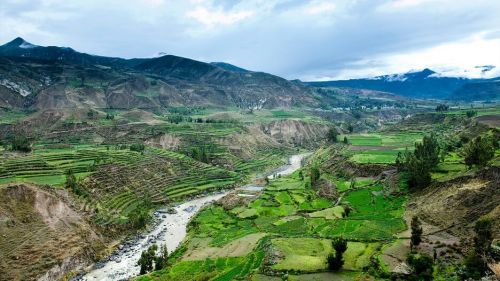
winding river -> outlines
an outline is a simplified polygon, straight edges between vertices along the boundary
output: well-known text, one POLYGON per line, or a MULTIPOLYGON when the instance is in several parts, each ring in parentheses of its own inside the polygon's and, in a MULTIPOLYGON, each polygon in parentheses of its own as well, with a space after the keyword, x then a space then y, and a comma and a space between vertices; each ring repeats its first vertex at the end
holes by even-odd
MULTIPOLYGON (((104 261, 97 263, 91 271, 76 279, 83 281, 100 280, 128 280, 133 277, 139 275, 140 267, 136 264, 143 250, 154 244, 161 245, 166 243, 169 252, 173 251, 179 246, 186 236, 186 228, 189 221, 202 207, 215 201, 221 198, 231 191, 225 191, 193 199, 178 205, 174 207, 175 213, 168 213, 165 208, 154 213, 157 223, 153 229, 136 237, 132 240, 120 245, 116 251, 104 261)), ((292 173, 301 167, 302 159, 309 154, 292 155, 289 159, 289 163, 269 173, 269 179, 275 175, 287 175, 292 173)), ((264 186, 248 185, 240 189, 249 190, 261 190, 264 186)))

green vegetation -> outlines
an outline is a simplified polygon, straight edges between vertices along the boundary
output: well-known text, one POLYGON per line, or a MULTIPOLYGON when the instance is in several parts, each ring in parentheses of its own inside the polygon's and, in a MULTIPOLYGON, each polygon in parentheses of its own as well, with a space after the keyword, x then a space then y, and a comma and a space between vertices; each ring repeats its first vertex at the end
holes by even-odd
POLYGON ((465 155, 464 160, 466 165, 470 168, 474 165, 481 166, 485 166, 494 156, 495 152, 494 141, 490 138, 478 136, 469 142, 464 148, 464 153, 465 155))
POLYGON ((417 216, 416 216, 412 218, 411 223, 411 229, 410 248, 412 249, 420 244, 421 240, 422 240, 421 235, 422 237, 423 230, 421 226, 421 223, 417 216))
POLYGON ((330 253, 327 257, 327 262, 329 270, 333 271, 337 271, 341 269, 345 262, 343 256, 345 252, 347 249, 347 241, 345 240, 341 237, 335 237, 332 242, 332 246, 335 251, 335 253, 330 253))
POLYGON ((398 159, 396 159, 396 163, 402 163, 403 172, 404 171, 409 174, 408 183, 411 188, 421 189, 429 185, 431 181, 431 171, 437 166, 440 161, 440 150, 438 142, 435 136, 431 135, 432 136, 425 136, 422 143, 415 143, 415 150, 412 152, 405 150, 404 159, 401 159, 401 154, 398 155, 398 159))

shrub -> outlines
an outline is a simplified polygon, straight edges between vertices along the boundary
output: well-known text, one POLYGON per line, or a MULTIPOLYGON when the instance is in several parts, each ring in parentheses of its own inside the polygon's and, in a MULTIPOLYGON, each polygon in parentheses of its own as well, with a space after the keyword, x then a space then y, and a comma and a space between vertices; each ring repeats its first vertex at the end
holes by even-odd
POLYGON ((469 118, 471 118, 477 115, 477 111, 476 111, 472 109, 467 111, 466 112, 466 116, 469 118))
POLYGON ((432 280, 433 266, 433 258, 426 254, 420 254, 410 253, 407 258, 408 265, 412 267, 413 271, 409 278, 411 280, 432 280))

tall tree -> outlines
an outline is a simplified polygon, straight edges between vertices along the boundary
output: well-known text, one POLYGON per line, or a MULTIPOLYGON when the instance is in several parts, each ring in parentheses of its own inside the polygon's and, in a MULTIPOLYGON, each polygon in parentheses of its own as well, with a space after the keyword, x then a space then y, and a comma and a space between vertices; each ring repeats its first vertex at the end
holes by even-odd
POLYGON ((310 170, 310 177, 311 185, 317 184, 316 183, 319 179, 321 174, 319 168, 315 166, 312 166, 310 170))
POLYGON ((494 147, 493 142, 490 138, 478 136, 472 140, 468 143, 466 145, 463 150, 465 155, 464 156, 464 160, 466 165, 470 168, 474 165, 478 166, 483 167, 494 157, 495 151, 494 147))
POLYGON ((166 244, 163 244, 160 249, 159 254, 156 256, 155 261, 155 270, 160 270, 167 267, 168 263, 168 250, 166 244))
POLYGON ((437 139, 433 134, 429 136, 424 136, 422 143, 415 143, 415 150, 411 152, 407 150, 404 154, 404 164, 400 164, 403 160, 401 155, 398 155, 396 162, 400 169, 407 172, 409 176, 408 181, 409 186, 413 188, 424 188, 430 184, 432 179, 430 174, 431 170, 437 166, 440 160, 439 154, 440 152, 439 144, 437 139))
POLYGON ((151 246, 146 250, 141 253, 141 256, 138 261, 138 265, 140 266, 140 274, 145 274, 153 270, 153 266, 156 252, 157 248, 158 248, 156 244, 155 244, 151 246))
POLYGON ((419 245, 421 241, 421 237, 423 232, 423 230, 421 226, 421 223, 418 217, 416 216, 414 216, 411 221, 411 245, 410 243, 411 248, 412 248, 419 245))
POLYGON ((342 267, 344 263, 343 254, 346 252, 347 248, 347 241, 341 237, 335 237, 332 242, 332 246, 335 251, 335 254, 332 253, 327 256, 327 260, 328 268, 332 271, 336 271, 342 268, 342 267))

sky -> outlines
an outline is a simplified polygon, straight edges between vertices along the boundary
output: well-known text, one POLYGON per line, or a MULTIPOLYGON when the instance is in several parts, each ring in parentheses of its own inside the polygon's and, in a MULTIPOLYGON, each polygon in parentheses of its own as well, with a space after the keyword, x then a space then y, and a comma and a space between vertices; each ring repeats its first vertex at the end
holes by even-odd
POLYGON ((306 81, 358 78, 419 70, 428 67, 447 76, 486 77, 500 77, 500 0, 260 0, 86 0, 0 0, 0 45, 19 36, 36 45, 68 46, 85 53, 128 58, 157 56, 163 54, 177 55, 207 62, 224 61, 250 70, 267 72, 291 79, 300 79, 306 81), (486 72, 484 65, 497 66, 486 72))

